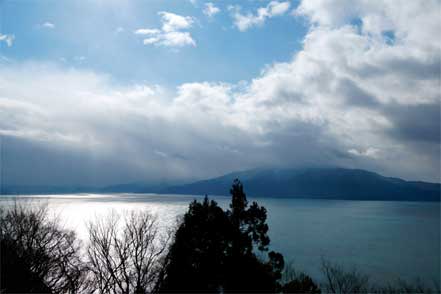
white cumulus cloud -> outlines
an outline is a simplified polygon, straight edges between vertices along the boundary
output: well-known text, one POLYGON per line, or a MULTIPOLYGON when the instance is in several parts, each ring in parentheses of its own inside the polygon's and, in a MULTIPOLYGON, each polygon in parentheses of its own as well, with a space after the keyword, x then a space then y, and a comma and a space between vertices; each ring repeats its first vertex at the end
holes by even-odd
POLYGON ((254 26, 260 26, 264 24, 267 19, 285 14, 289 10, 290 6, 290 1, 283 2, 275 1, 271 1, 267 6, 258 8, 256 13, 250 13, 242 14, 239 6, 229 8, 232 10, 232 15, 235 26, 241 31, 245 31, 254 26))
POLYGON ((212 17, 220 12, 220 8, 219 8, 212 3, 213 2, 207 2, 209 3, 205 3, 205 8, 204 6, 203 12, 206 16, 211 17, 212 17))
POLYGON ((156 29, 143 28, 135 30, 133 34, 147 36, 143 41, 143 45, 153 45, 169 47, 173 47, 196 46, 196 42, 188 31, 183 31, 191 28, 195 20, 191 17, 187 16, 183 16, 168 12, 162 11, 158 13, 161 17, 162 24, 161 29, 156 29))
POLYGON ((5 42, 8 47, 11 47, 13 44, 15 37, 14 35, 10 34, 1 34, 0 32, 0 42, 5 42))
POLYGON ((161 45, 171 47, 181 47, 190 45, 191 46, 196 46, 196 43, 191 36, 189 32, 170 31, 172 32, 167 32, 161 35, 161 39, 159 42, 161 45))
POLYGON ((189 29, 192 25, 194 21, 192 17, 188 16, 183 16, 168 12, 162 11, 158 13, 161 16, 162 20, 162 30, 165 32, 169 32, 181 30, 185 29, 189 29))
POLYGON ((135 34, 142 35, 156 35, 160 33, 161 31, 157 29, 138 29, 134 31, 135 34))

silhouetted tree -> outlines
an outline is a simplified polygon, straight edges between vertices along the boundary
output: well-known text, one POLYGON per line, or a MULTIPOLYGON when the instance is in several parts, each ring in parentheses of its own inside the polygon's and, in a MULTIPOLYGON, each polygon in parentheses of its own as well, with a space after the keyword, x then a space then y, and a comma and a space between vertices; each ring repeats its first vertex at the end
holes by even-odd
POLYGON ((232 195, 231 210, 225 211, 206 196, 202 202, 193 201, 176 232, 174 241, 171 246, 163 273, 156 289, 160 292, 242 292, 246 291, 259 292, 274 292, 279 286, 277 282, 281 275, 281 271, 284 265, 283 257, 280 253, 270 252, 266 261, 260 260, 254 252, 255 247, 262 252, 267 251, 270 240, 267 234, 268 228, 266 221, 266 210, 255 202, 249 207, 242 185, 239 180, 235 180, 230 191, 232 195))
POLYGON ((0 293, 51 293, 51 289, 45 285, 44 281, 38 275, 31 271, 31 268, 27 261, 24 257, 19 255, 19 252, 22 252, 22 249, 17 248, 17 244, 13 241, 2 238, 0 240, 0 252, 1 254, 0 259, 1 263, 0 268, 0 273, 1 277, 0 281, 0 293))
POLYGON ((441 293, 439 281, 434 280, 431 287, 419 279, 417 279, 411 283, 408 281, 406 281, 399 279, 392 284, 377 286, 379 285, 373 285, 369 287, 368 293, 383 294, 414 294, 418 293, 425 294, 437 294, 441 293))
POLYGON ((230 192, 232 199, 230 206, 231 210, 226 212, 233 226, 231 244, 231 254, 226 256, 228 264, 228 269, 224 286, 225 290, 231 292, 257 291, 262 292, 274 292, 279 286, 277 282, 281 275, 280 273, 283 268, 284 264, 282 255, 271 251, 268 256, 269 261, 263 262, 257 258, 253 251, 256 246, 259 251, 268 251, 268 247, 270 240, 267 234, 269 229, 266 223, 267 213, 265 208, 260 206, 255 201, 248 208, 248 202, 241 182, 237 178, 233 183, 230 192))
MULTIPOLYGON (((58 219, 48 217, 47 207, 16 205, 6 209, 0 206, 0 293, 116 293, 181 292, 254 292, 303 293, 319 294, 321 289, 306 273, 296 273, 290 264, 285 265, 282 254, 270 251, 265 259, 257 258, 256 251, 267 252, 270 241, 267 234, 266 210, 254 202, 249 206, 241 183, 235 180, 231 191, 232 197, 231 210, 225 211, 207 197, 201 202, 193 201, 174 235, 174 241, 168 246, 170 234, 161 234, 155 218, 147 213, 128 213, 121 224, 121 217, 115 214, 89 225, 89 245, 87 249, 87 264, 79 258, 79 243, 73 232, 62 228, 58 219)), ((325 278, 322 289, 327 293, 440 293, 439 281, 435 281, 434 287, 429 287, 419 279, 412 283, 400 280, 385 286, 368 284, 368 277, 354 268, 348 271, 339 265, 322 260, 322 270, 325 278)))
POLYGON ((321 291, 318 285, 313 281, 311 277, 306 274, 302 272, 297 272, 294 267, 292 263, 285 264, 285 267, 283 273, 283 277, 281 283, 282 283, 281 290, 282 293, 292 293, 315 294, 320 294, 321 291))
POLYGON ((349 294, 352 293, 368 293, 368 276, 361 273, 355 268, 348 271, 343 269, 341 265, 331 263, 331 262, 323 259, 321 268, 323 273, 325 277, 325 282, 323 286, 327 293, 349 294))
POLYGON ((266 223, 267 213, 265 208, 259 206, 255 201, 248 209, 248 202, 245 194, 243 190, 243 186, 239 180, 235 179, 230 190, 232 197, 232 201, 230 205, 231 211, 227 212, 234 227, 234 231, 236 234, 233 239, 233 254, 251 254, 253 249, 253 245, 257 245, 259 250, 263 251, 267 251, 270 240, 267 234, 268 230, 268 226, 266 223))
POLYGON ((299 276, 287 283, 282 286, 282 293, 304 293, 319 294, 322 292, 321 291, 317 284, 315 284, 311 277, 302 273, 299 276))
POLYGON ((81 288, 84 277, 84 270, 79 253, 80 245, 73 231, 66 230, 61 227, 58 219, 49 219, 47 207, 43 206, 37 207, 27 207, 16 204, 8 209, 0 209, 1 283, 1 291, 7 293, 15 292, 64 293, 76 293, 81 288))
POLYGON ((140 213, 132 212, 126 216, 121 225, 121 217, 115 213, 111 213, 108 217, 89 224, 89 244, 87 251, 89 275, 87 289, 89 293, 147 293, 151 292, 161 270, 163 255, 167 247, 168 237, 160 234, 156 218, 147 212, 140 213))
POLYGON ((162 280, 157 289, 162 292, 181 292, 185 291, 194 292, 211 292, 216 291, 222 286, 225 267, 225 255, 229 248, 229 243, 232 227, 228 217, 215 201, 209 201, 207 197, 202 202, 193 201, 190 205, 188 211, 184 216, 182 223, 177 230, 167 258, 166 269, 162 280))

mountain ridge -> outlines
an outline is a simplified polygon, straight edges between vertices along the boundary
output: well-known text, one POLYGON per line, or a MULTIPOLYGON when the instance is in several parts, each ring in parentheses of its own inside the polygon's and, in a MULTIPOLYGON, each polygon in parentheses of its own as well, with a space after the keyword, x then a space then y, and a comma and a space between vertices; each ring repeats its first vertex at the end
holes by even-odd
POLYGON ((193 183, 166 188, 162 193, 181 194, 195 194, 228 195, 230 185, 234 178, 238 178, 243 182, 248 195, 264 197, 294 198, 334 199, 357 200, 397 200, 420 201, 440 201, 440 184, 417 181, 407 181, 399 178, 383 176, 374 172, 358 169, 337 168, 276 169, 258 169, 231 173, 215 178, 199 181, 193 183))
POLYGON ((441 184, 418 181, 408 181, 394 177, 386 177, 374 172, 360 169, 349 169, 337 167, 328 167, 324 168, 312 167, 310 168, 262 168, 232 172, 218 177, 192 182, 187 184, 145 183, 139 182, 113 185, 104 187, 46 186, 3 186, 0 190, 1 194, 59 194, 82 193, 147 193, 170 194, 217 195, 229 195, 229 189, 233 180, 237 178, 243 182, 247 195, 256 197, 279 198, 339 199, 346 200, 390 200, 413 201, 440 201, 441 184))

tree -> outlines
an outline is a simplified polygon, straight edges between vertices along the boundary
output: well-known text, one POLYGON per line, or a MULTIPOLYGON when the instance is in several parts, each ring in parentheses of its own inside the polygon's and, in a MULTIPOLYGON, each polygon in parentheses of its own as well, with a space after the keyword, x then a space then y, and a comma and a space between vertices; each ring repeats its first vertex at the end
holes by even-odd
POLYGON ((225 211, 206 196, 202 202, 194 201, 190 204, 189 208, 176 232, 174 241, 171 245, 166 264, 157 288, 158 292, 228 292, 261 291, 275 292, 278 287, 277 281, 284 265, 282 254, 270 252, 266 261, 260 260, 254 252, 255 248, 263 252, 268 251, 268 246, 270 242, 268 235, 268 226, 266 222, 266 209, 255 202, 249 207, 242 185, 239 180, 235 180, 230 191, 232 195, 232 199, 229 211, 225 211))
POLYGON ((355 268, 349 271, 345 271, 342 266, 330 262, 326 260, 322 260, 322 271, 325 277, 325 281, 324 288, 327 293, 337 293, 341 294, 360 293, 368 293, 368 276, 361 273, 355 268))
POLYGON ((265 208, 259 206, 255 201, 248 209, 248 201, 244 192, 242 183, 237 179, 235 179, 229 193, 232 195, 232 201, 230 205, 231 211, 227 212, 236 233, 233 240, 233 251, 238 250, 232 254, 251 254, 253 249, 253 245, 258 246, 258 249, 262 251, 267 251, 270 240, 267 234, 269 228, 266 223, 267 213, 265 208))
POLYGON ((311 277, 303 272, 296 271, 294 267, 292 262, 285 265, 283 274, 281 290, 282 293, 287 293, 320 294, 321 292, 319 286, 313 281, 311 277))
POLYGON ((257 291, 262 292, 273 292, 280 287, 277 281, 281 276, 281 271, 284 265, 283 256, 280 254, 272 251, 268 253, 268 262, 263 262, 258 259, 254 252, 255 247, 262 252, 268 251, 268 247, 270 240, 267 233, 269 228, 266 223, 267 213, 266 209, 253 202, 248 208, 248 202, 241 182, 237 179, 235 179, 230 190, 232 196, 232 200, 230 206, 231 210, 226 212, 233 227, 231 243, 231 253, 226 256, 227 264, 226 280, 224 286, 225 290, 231 292, 257 291))
POLYGON ((8 209, 0 209, 1 274, 1 290, 7 292, 72 293, 76 293, 81 287, 84 280, 84 268, 80 256, 80 244, 73 231, 63 229, 59 224, 59 219, 49 219, 47 206, 31 207, 16 204, 8 209))
POLYGON ((228 249, 231 229, 231 224, 223 210, 219 207, 215 201, 209 201, 206 196, 202 202, 193 201, 190 205, 188 211, 184 216, 182 223, 176 231, 174 241, 170 248, 165 269, 163 273, 163 278, 158 286, 158 290, 165 293, 186 291, 197 292, 216 292, 222 285, 222 280, 225 269, 225 254, 228 249))
POLYGON ((88 292, 93 293, 150 293, 157 280, 162 264, 162 259, 167 247, 168 237, 160 234, 156 218, 147 212, 140 213, 132 212, 125 217, 122 225, 120 216, 114 212, 106 218, 89 224, 88 228, 89 234, 89 244, 87 251, 89 275, 88 284, 88 292))
POLYGON ((0 273, 1 277, 0 281, 0 293, 51 293, 51 289, 45 285, 44 280, 32 271, 26 260, 18 254, 23 250, 17 248, 17 245, 13 242, 4 238, 1 238, 0 243, 0 252, 1 254, 0 259, 1 263, 0 268, 0 273))
POLYGON ((303 273, 300 273, 299 276, 292 280, 282 286, 282 293, 303 293, 320 294, 321 292, 317 284, 315 284, 311 277, 303 273))

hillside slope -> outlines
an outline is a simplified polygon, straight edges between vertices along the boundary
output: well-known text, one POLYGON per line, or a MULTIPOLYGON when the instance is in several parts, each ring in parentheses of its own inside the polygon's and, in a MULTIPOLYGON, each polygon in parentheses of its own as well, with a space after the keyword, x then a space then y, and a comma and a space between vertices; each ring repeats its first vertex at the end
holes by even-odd
POLYGON ((231 184, 235 178, 239 178, 245 186, 247 194, 252 196, 273 197, 298 198, 344 199, 365 200, 398 200, 421 201, 440 201, 440 184, 421 182, 413 182, 395 178, 385 177, 375 173, 363 170, 336 168, 310 168, 308 169, 262 169, 231 173, 220 177, 184 185, 175 186, 163 189, 161 193, 228 195, 231 184))

